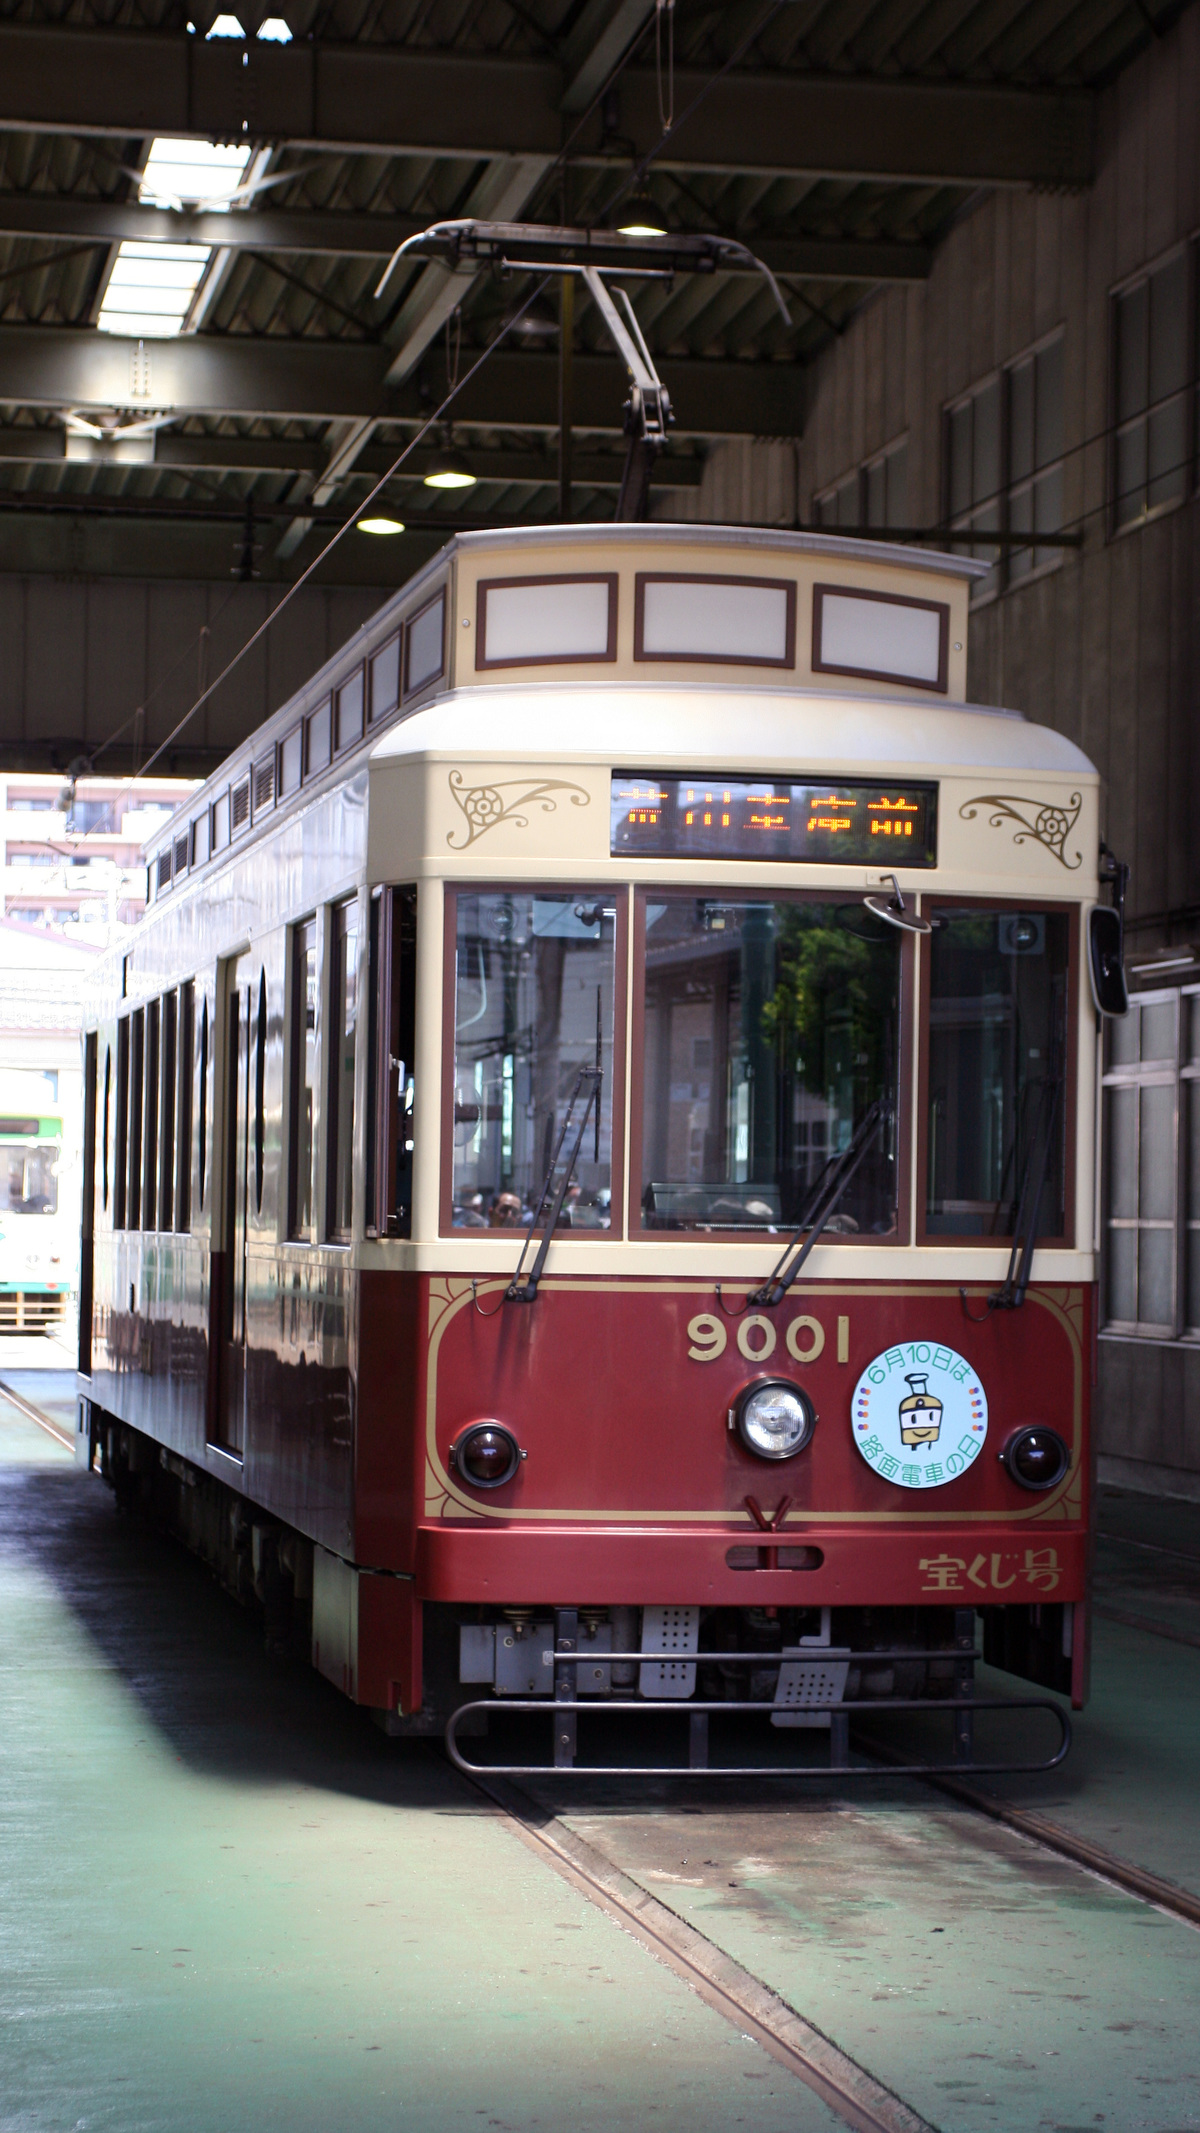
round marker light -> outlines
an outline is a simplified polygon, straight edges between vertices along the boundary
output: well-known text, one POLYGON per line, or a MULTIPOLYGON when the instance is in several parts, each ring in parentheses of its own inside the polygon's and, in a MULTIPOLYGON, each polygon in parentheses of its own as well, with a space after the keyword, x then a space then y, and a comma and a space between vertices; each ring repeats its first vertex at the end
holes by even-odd
POLYGON ((451 1463, 468 1483, 478 1488, 497 1488, 510 1481, 517 1472, 523 1455, 512 1432, 498 1423, 484 1421, 469 1426, 456 1441, 451 1450, 451 1463))
POLYGON ((1070 1453, 1062 1437, 1051 1428, 1035 1425, 1018 1430, 1008 1441, 999 1455, 1010 1477, 1020 1486, 1030 1491, 1043 1491, 1055 1487, 1063 1478, 1070 1467, 1070 1453))
POLYGON ((817 1417, 810 1399, 799 1388, 785 1380, 767 1378, 747 1387, 739 1397, 735 1410, 736 1428, 746 1448, 757 1456, 771 1460, 786 1460, 802 1450, 811 1439, 817 1417))

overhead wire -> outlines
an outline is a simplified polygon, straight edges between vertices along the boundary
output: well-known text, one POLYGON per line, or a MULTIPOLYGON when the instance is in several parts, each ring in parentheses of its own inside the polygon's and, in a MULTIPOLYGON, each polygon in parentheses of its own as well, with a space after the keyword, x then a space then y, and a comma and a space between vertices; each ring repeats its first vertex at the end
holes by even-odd
POLYGON ((301 589, 362 516, 378 498, 404 462, 443 418, 449 405, 470 382, 548 284, 552 276, 546 275, 541 279, 462 378, 452 388, 350 516, 341 525, 297 579, 287 589, 283 597, 220 672, 199 694, 194 702, 141 767, 139 776, 145 778, 153 764, 170 748, 195 715, 268 632, 301 589))

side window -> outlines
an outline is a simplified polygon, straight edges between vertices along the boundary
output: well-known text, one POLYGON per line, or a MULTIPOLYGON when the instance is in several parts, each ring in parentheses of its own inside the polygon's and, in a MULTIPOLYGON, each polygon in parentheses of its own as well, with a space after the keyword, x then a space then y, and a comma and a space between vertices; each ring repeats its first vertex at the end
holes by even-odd
POLYGON ((152 1000, 145 1010, 143 1144, 142 1227, 149 1230, 157 1227, 157 1202, 160 1050, 160 1001, 152 1000))
POLYGON ((177 1091, 175 1197, 174 1215, 175 1228, 180 1231, 189 1230, 191 1214, 192 1110, 194 1041, 194 984, 189 981, 180 987, 177 1018, 177 1091))
POLYGON ((291 1024, 289 1035, 290 1077, 288 1195, 288 1236, 293 1239, 312 1242, 314 1133, 317 1083, 317 972, 316 920, 312 918, 292 929, 291 1024))
POLYGON ((197 1063, 197 1159, 198 1199, 201 1210, 205 1206, 207 1191, 209 1140, 209 1092, 211 1033, 209 1001, 206 993, 202 1004, 197 1063))
POLYGON ((377 892, 372 898, 370 914, 368 1001, 368 1080, 366 1133, 367 1233, 401 1238, 411 1235, 415 1104, 414 1058, 416 1007, 416 889, 408 887, 377 892))
POLYGON ((143 1145, 145 1031, 145 1014, 143 1009, 137 1009, 129 1017, 130 1027, 128 1122, 128 1153, 126 1203, 126 1227, 135 1230, 141 1228, 143 1145))
POLYGON ((255 1201, 256 1212, 261 1213, 263 1196, 265 1156, 265 1083, 267 1039, 267 999, 265 969, 260 974, 255 1031, 254 1094, 254 1133, 255 1201))
POLYGON ((332 947, 329 994, 330 1017, 327 1235, 332 1239, 347 1239, 351 1235, 357 1014, 358 899, 339 904, 333 912, 332 947))
POLYGON ((159 1157, 158 1162, 158 1227, 164 1231, 174 1227, 177 1070, 177 999, 174 991, 163 995, 161 1006, 160 1043, 161 1055, 159 1157))
POLYGON ((111 1161, 111 1135, 113 1119, 113 1062, 111 1045, 105 1048, 100 1154, 102 1207, 107 1210, 109 1205, 111 1161))
POLYGON ((120 1229, 127 1226, 127 1199, 131 1023, 128 1016, 119 1021, 117 1029, 116 1091, 113 1158, 113 1227, 120 1229))

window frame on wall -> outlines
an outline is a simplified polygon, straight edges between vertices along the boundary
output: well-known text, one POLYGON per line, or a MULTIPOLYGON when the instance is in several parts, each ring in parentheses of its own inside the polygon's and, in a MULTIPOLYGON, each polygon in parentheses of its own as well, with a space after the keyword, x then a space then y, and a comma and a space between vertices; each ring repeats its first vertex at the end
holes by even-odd
POLYGON ((908 463, 910 436, 906 431, 813 496, 813 519, 821 531, 854 533, 860 528, 901 532, 911 529, 908 496, 908 463), (873 516, 872 486, 883 473, 884 499, 882 516, 873 516), (904 508, 897 517, 889 492, 898 483, 894 468, 898 462, 903 468, 903 480, 899 490, 904 508))
POLYGON ((1039 530, 1013 523, 1023 500, 1057 480, 1061 491, 1066 459, 1064 391, 1065 326, 1059 325, 944 405, 942 420, 942 518, 948 529, 960 532, 977 529, 983 537, 966 552, 974 554, 976 545, 990 568, 971 590, 972 606, 1048 574, 1061 566, 1065 549, 1051 538, 1064 526, 1040 529, 1050 537, 1016 547, 987 540, 986 535, 1039 530), (973 478, 978 449, 976 430, 977 408, 993 391, 996 395, 994 484, 977 492, 974 477, 969 502, 959 498, 955 476, 954 428, 969 411, 972 424, 971 451, 973 478), (1052 355, 1057 355, 1059 431, 1056 449, 1050 448, 1042 458, 1037 436, 1039 399, 1052 388, 1039 386, 1039 366, 1052 355), (1014 466, 1014 449, 1019 431, 1013 411, 1019 379, 1031 367, 1034 373, 1030 423, 1032 455, 1029 465, 1014 466))
MULTIPOLYGON (((1178 1341, 1200 1344, 1200 1164, 1195 1178, 1189 1178, 1189 1115, 1193 1103, 1200 1105, 1200 982, 1148 987, 1130 994, 1131 1012, 1138 1013, 1138 1058, 1113 1062, 1112 1051, 1128 1034, 1130 1026, 1124 1019, 1106 1025, 1106 1056, 1101 1079, 1103 1152, 1101 1225, 1102 1243, 1101 1334, 1106 1337, 1160 1343, 1178 1341), (1114 1278, 1112 1265, 1114 1232, 1141 1233, 1152 1230, 1171 1232, 1171 1312, 1169 1318, 1141 1318, 1135 1270, 1135 1317, 1121 1319, 1112 1314, 1114 1278), (1170 1113, 1172 1140, 1162 1174, 1172 1180, 1173 1204, 1170 1216, 1143 1215, 1142 1123, 1141 1092, 1166 1088, 1174 1092, 1170 1113), (1118 1159, 1117 1136, 1110 1121, 1113 1097, 1120 1092, 1138 1091, 1135 1144, 1135 1215, 1112 1214, 1115 1187, 1114 1168, 1118 1159), (1175 1022, 1173 1051, 1158 1059, 1140 1057, 1143 1010, 1173 1005, 1175 1022), (1198 1297, 1194 1324, 1188 1319, 1189 1256, 1198 1254, 1194 1274, 1198 1297), (1196 1043, 1190 1043, 1186 1025, 1196 1021, 1196 1043)), ((1200 1141, 1200 1113, 1195 1121, 1200 1141)))
POLYGON ((1200 424, 1197 396, 1200 385, 1200 304, 1197 285, 1199 240, 1193 236, 1168 249, 1109 290, 1109 415, 1108 494, 1109 538, 1123 537, 1186 503, 1195 492, 1197 443, 1200 424), (1153 337, 1154 283, 1177 266, 1182 269, 1181 365, 1179 383, 1152 398, 1156 353, 1153 337), (1131 303, 1144 289, 1147 293, 1144 333, 1145 399, 1140 406, 1123 412, 1122 307, 1131 303), (1165 416, 1180 407, 1182 434, 1177 465, 1165 471, 1179 473, 1178 492, 1150 503, 1149 441, 1155 417, 1165 416), (1121 508, 1125 480, 1121 462, 1127 441, 1140 431, 1147 441, 1140 489, 1145 499, 1142 508, 1123 516, 1121 508))

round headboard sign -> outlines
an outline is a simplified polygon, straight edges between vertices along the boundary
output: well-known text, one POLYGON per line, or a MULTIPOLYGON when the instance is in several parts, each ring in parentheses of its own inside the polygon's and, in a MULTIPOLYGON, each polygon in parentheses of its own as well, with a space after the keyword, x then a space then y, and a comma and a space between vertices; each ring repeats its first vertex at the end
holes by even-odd
POLYGON ((960 1476, 977 1458, 987 1432, 987 1398, 975 1367, 953 1349, 935 1342, 918 1340, 887 1348, 869 1363, 860 1376, 852 1398, 852 1433, 859 1452, 877 1474, 901 1488, 922 1489, 942 1486, 960 1476))

